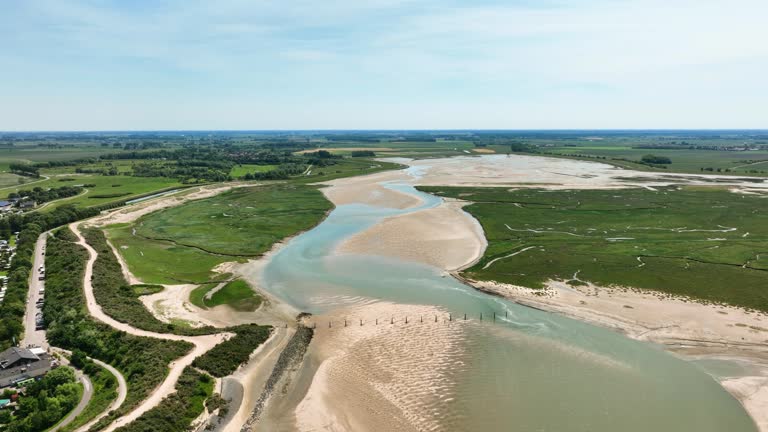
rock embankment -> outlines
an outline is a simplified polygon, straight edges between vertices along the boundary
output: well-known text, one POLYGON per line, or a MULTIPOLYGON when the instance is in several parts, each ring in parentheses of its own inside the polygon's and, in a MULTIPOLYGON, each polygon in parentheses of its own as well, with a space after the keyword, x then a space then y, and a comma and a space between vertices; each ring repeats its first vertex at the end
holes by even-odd
POLYGON ((281 386, 287 386, 290 382, 291 376, 291 372, 298 370, 301 365, 310 343, 314 335, 314 330, 300 323, 295 333, 289 341, 279 357, 250 416, 241 429, 241 432, 250 432, 258 421, 267 403, 275 390, 281 386))

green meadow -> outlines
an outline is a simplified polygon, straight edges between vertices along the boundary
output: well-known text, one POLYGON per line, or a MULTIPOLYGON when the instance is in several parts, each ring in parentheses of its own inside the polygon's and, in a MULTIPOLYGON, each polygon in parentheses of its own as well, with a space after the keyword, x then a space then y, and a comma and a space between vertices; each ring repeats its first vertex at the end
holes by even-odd
POLYGON ((632 287, 768 311, 768 225, 765 221, 768 210, 768 199, 758 196, 735 194, 718 187, 640 189, 555 191, 536 189, 510 191, 505 188, 469 188, 421 187, 425 192, 472 201, 465 209, 481 222, 489 243, 486 253, 478 263, 464 272, 467 277, 478 280, 492 280, 540 289, 549 280, 563 280, 575 285, 591 282, 598 285, 632 287))
MULTIPOLYGON (((136 276, 150 284, 181 283, 205 283, 214 279, 223 280, 211 271, 219 264, 261 255, 279 241, 315 226, 333 206, 315 186, 276 183, 271 185, 237 188, 211 198, 194 201, 146 215, 133 224, 108 227, 107 234, 136 276)), ((236 292, 237 286, 229 289, 236 292)))
POLYGON ((228 282, 219 290, 215 292, 207 298, 207 294, 218 284, 204 284, 194 290, 190 295, 190 301, 197 306, 203 308, 207 308, 222 305, 228 305, 234 309, 240 311, 254 311, 261 305, 262 299, 250 286, 246 281, 240 279, 228 282))
POLYGON ((232 256, 257 256, 269 250, 274 243, 294 234, 312 228, 333 206, 327 201, 317 187, 287 184, 272 184, 263 186, 237 188, 208 199, 190 202, 184 205, 159 211, 142 218, 136 227, 137 236, 153 240, 169 240, 179 245, 195 248, 216 254, 232 256))
POLYGON ((244 164, 240 164, 234 166, 230 172, 230 176, 234 178, 239 178, 244 176, 247 174, 252 174, 262 172, 267 172, 275 169, 278 165, 262 165, 244 164))

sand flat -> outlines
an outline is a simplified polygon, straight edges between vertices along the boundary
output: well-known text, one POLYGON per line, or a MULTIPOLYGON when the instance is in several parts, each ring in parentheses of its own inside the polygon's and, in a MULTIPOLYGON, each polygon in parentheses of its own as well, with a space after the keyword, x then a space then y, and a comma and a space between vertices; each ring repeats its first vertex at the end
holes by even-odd
POLYGON ((456 270, 474 262, 482 255, 487 244, 479 224, 461 209, 467 203, 459 202, 444 202, 440 206, 389 218, 367 230, 351 237, 338 246, 335 253, 365 254, 382 255, 430 265, 446 270, 456 270))
POLYGON ((463 324, 457 321, 450 323, 429 321, 422 323, 414 322, 417 316, 445 315, 438 308, 430 306, 404 305, 381 302, 338 311, 330 315, 317 317, 317 321, 333 320, 336 324, 332 329, 319 325, 309 352, 321 364, 305 397, 296 409, 297 430, 304 431, 393 431, 411 432, 431 430, 440 430, 439 417, 434 414, 441 404, 441 400, 453 394, 453 388, 445 378, 446 371, 452 367, 452 359, 462 338, 463 324), (350 318, 348 327, 338 325, 344 317, 350 318), (408 325, 404 321, 403 316, 411 316, 412 320, 408 325), (356 316, 366 317, 362 326, 356 316), (394 324, 389 324, 392 316, 397 317, 394 324), (374 317, 378 317, 379 325, 375 324, 374 317))

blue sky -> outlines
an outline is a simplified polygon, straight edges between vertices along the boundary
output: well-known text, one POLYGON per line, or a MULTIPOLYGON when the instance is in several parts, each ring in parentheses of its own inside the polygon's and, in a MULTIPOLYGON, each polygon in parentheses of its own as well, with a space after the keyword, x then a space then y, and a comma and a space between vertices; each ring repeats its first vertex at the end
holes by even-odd
POLYGON ((250 0, 182 1, 0 0, 0 130, 284 129, 657 128, 768 128, 768 3, 764 0, 511 0, 368 0, 284 1, 250 0))

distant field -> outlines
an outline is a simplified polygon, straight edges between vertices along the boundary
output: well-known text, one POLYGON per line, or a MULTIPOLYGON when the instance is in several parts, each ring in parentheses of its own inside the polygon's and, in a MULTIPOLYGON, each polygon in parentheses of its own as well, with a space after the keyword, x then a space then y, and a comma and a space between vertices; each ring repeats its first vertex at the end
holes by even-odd
POLYGON ((473 143, 469 141, 450 141, 440 140, 435 142, 419 141, 400 142, 396 141, 368 142, 332 142, 324 143, 322 148, 306 150, 308 152, 324 149, 327 149, 337 154, 348 155, 354 150, 364 149, 374 151, 377 157, 409 157, 413 158, 436 157, 448 157, 458 155, 466 154, 475 147, 473 143))
POLYGON ((489 242, 488 249, 479 263, 463 273, 472 279, 492 280, 529 287, 541 287, 549 279, 565 280, 578 285, 586 281, 605 286, 615 285, 657 290, 662 292, 768 311, 768 227, 765 223, 768 199, 757 196, 735 194, 717 187, 689 189, 663 188, 656 192, 644 189, 547 191, 534 189, 512 191, 502 188, 469 188, 423 187, 425 191, 443 196, 457 197, 477 203, 464 208, 481 222, 489 242))
POLYGON ((236 189, 208 199, 196 201, 150 214, 142 218, 134 226, 118 226, 107 230, 110 239, 123 256, 131 269, 139 278, 148 283, 176 283, 180 281, 202 283, 210 281, 214 276, 211 270, 218 264, 241 259, 245 256, 256 256, 269 250, 274 243, 315 226, 332 206, 315 186, 283 184, 270 185, 236 189))
POLYGON ((644 149, 639 149, 612 147, 564 147, 548 149, 546 151, 575 155, 579 154, 638 160, 644 155, 649 154, 668 157, 673 161, 668 167, 669 171, 696 173, 702 173, 701 168, 728 169, 739 174, 748 174, 749 170, 765 170, 768 176, 768 164, 749 166, 755 160, 763 160, 768 163, 768 151, 716 151, 694 150, 644 149))
POLYGON ((265 172, 273 170, 278 166, 276 165, 257 165, 243 164, 234 166, 230 172, 230 176, 234 178, 238 178, 246 175, 247 174, 251 174, 259 172, 265 172))
POLYGON ((290 183, 298 184, 305 183, 314 183, 332 180, 334 179, 362 175, 371 174, 383 171, 400 168, 399 164, 377 161, 361 158, 348 158, 340 161, 338 164, 325 167, 311 167, 308 175, 304 175, 298 176, 290 180, 290 183))
POLYGON ((72 204, 85 207, 93 206, 126 199, 158 190, 181 185, 177 180, 166 178, 119 176, 85 175, 80 174, 62 175, 53 176, 49 179, 33 184, 10 188, 0 190, 0 196, 7 197, 10 193, 35 187, 50 188, 79 185, 94 184, 94 187, 87 187, 88 191, 81 195, 63 200, 54 201, 44 207, 41 211, 49 211, 63 204, 72 204))
POLYGON ((36 179, 5 172, 0 172, 0 188, 6 188, 16 186, 34 181, 36 179))
POLYGON ((21 146, 17 148, 0 148, 0 170, 7 170, 10 163, 22 161, 31 162, 40 162, 70 160, 85 158, 97 157, 104 154, 113 153, 121 151, 120 148, 116 150, 112 148, 88 145, 89 146, 69 146, 61 148, 55 148, 31 146, 21 146))

